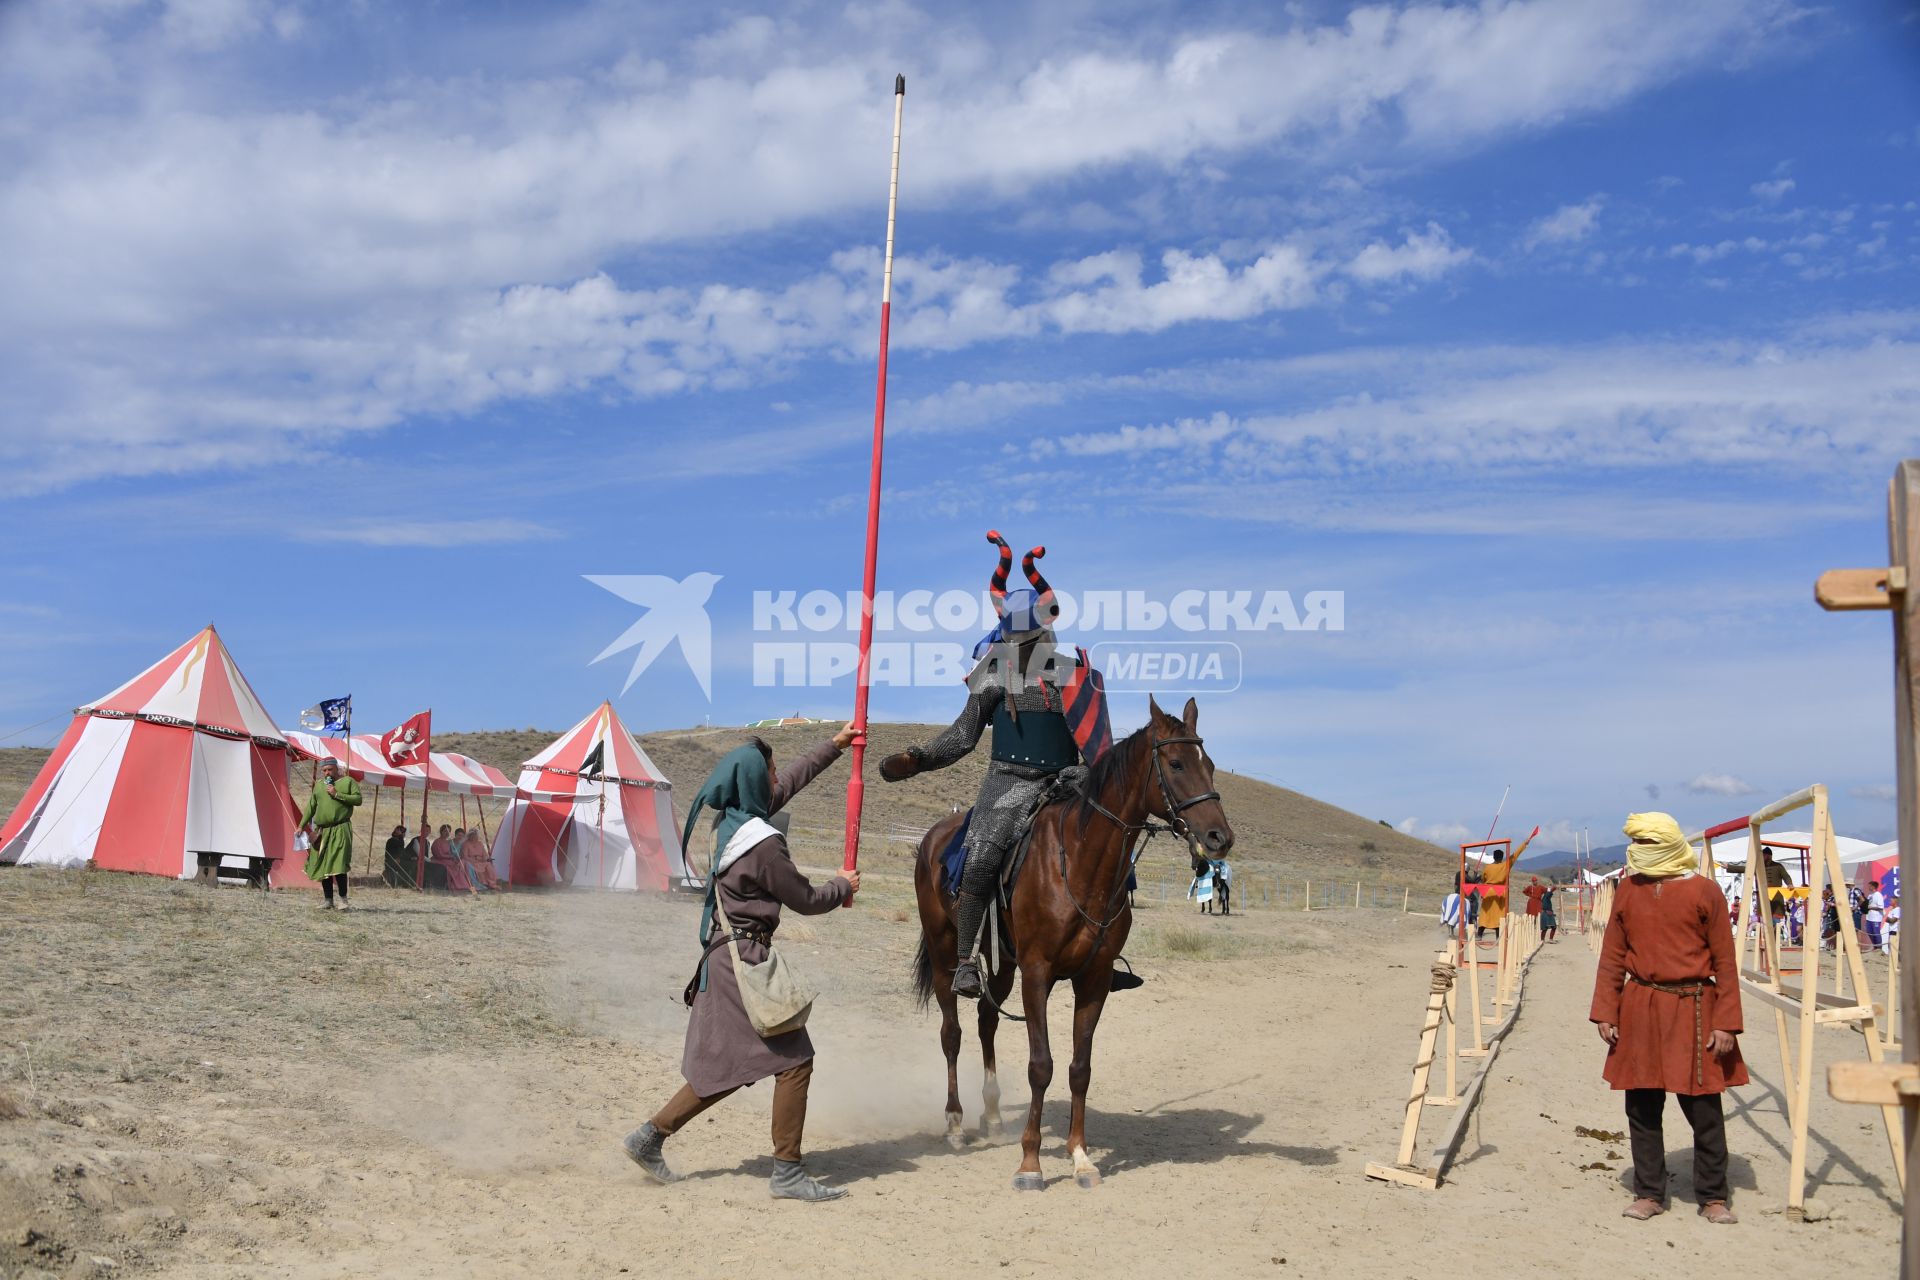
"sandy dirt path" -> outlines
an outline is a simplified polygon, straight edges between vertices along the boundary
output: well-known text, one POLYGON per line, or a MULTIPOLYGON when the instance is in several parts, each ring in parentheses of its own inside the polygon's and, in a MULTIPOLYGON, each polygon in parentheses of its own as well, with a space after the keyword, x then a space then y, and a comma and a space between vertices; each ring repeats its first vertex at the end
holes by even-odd
MULTIPOLYGON (((1369 1182, 1363 1164, 1392 1154, 1437 925, 1388 912, 1270 913, 1204 921, 1174 910, 1141 911, 1135 953, 1149 986, 1111 999, 1098 1041, 1088 1134, 1106 1183, 1090 1192, 1073 1186, 1064 1152, 1066 992, 1051 1008, 1058 1066, 1042 1152, 1051 1187, 1037 1196, 1009 1189, 1018 1154, 1012 1134, 951 1151, 941 1136, 944 1078, 933 1017, 914 1009, 904 981, 912 936, 897 892, 864 893, 861 907, 794 928, 789 945, 828 991, 813 1023, 820 1056, 807 1142, 813 1167, 855 1192, 836 1206, 777 1205, 766 1198, 768 1088, 745 1091, 675 1138, 668 1151, 688 1181, 667 1190, 644 1183, 617 1145, 676 1085, 689 904, 583 894, 476 903, 369 892, 365 911, 336 921, 288 895, 215 894, 192 924, 148 913, 194 887, 147 889, 124 876, 85 895, 49 889, 30 905, 44 964, 11 960, 0 1005, 16 1037, 5 1080, 27 1114, 0 1124, 0 1243, 17 1274, 232 1276, 470 1276, 737 1273, 925 1276, 954 1274, 1162 1276, 1204 1266, 1222 1275, 1416 1275, 1458 1266, 1491 1239, 1504 1257, 1543 1252, 1558 1275, 1618 1279, 1712 1259, 1717 1268, 1780 1267, 1787 1248, 1821 1248, 1845 1274, 1890 1274, 1898 1233, 1887 1150, 1865 1114, 1820 1099, 1815 1174, 1834 1218, 1802 1226, 1765 1211, 1784 1199, 1784 1119, 1765 1085, 1743 1091, 1731 1129, 1741 1227, 1714 1231, 1692 1215, 1683 1171, 1675 1179, 1680 1211, 1647 1225, 1621 1220, 1625 1147, 1576 1136, 1574 1128, 1623 1129, 1619 1101, 1599 1082, 1600 1047, 1585 1019, 1594 959, 1578 940, 1541 951, 1522 1011, 1451 1182, 1434 1194, 1369 1182), (240 971, 208 976, 163 943, 169 928, 232 952, 256 934, 273 942, 240 971), (20 1072, 21 1045, 39 1054, 31 1087, 20 1072), (142 972, 156 985, 145 1001, 125 995, 142 972)), ((1025 1035, 1010 1026, 1000 1036, 1008 1125, 1025 1115, 1025 1035)), ((970 1025, 963 1059, 969 1122, 978 1120, 978 1060, 970 1025)), ((1688 1163, 1677 1110, 1669 1134, 1676 1169, 1688 1163)), ((1757 1074, 1769 1081, 1769 1054, 1749 1048, 1757 1074)))

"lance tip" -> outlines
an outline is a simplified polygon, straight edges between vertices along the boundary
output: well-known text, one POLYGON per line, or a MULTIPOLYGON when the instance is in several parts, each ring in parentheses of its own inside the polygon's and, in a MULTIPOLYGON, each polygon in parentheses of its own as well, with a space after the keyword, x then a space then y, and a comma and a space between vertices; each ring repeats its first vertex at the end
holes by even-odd
POLYGON ((904 95, 905 89, 905 79, 904 74, 897 74, 895 84, 895 92, 897 96, 904 95))

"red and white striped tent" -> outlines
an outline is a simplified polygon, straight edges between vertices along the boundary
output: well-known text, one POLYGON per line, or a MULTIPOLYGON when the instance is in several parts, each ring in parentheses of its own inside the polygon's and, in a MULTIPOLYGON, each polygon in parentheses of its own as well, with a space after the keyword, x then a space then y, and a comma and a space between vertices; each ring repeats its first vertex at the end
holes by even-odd
POLYGON ((516 788, 501 770, 462 754, 431 752, 428 765, 395 766, 388 763, 381 751, 379 734, 354 735, 350 738, 327 737, 296 730, 286 736, 302 755, 321 760, 338 759, 345 771, 366 785, 384 788, 481 796, 512 796, 516 788))
POLYGON ((274 723, 211 625, 134 679, 76 712, 74 720, 0 833, 0 862, 76 867, 81 865, 181 878, 197 875, 200 852, 234 856, 278 856, 270 882, 277 886, 309 884, 292 847, 299 814, 288 788, 288 738, 274 723))
POLYGON ((496 833, 492 854, 497 875, 514 885, 567 885, 610 889, 663 891, 686 880, 687 872, 671 801, 671 785, 644 752, 609 703, 603 704, 523 767, 517 797, 496 833))

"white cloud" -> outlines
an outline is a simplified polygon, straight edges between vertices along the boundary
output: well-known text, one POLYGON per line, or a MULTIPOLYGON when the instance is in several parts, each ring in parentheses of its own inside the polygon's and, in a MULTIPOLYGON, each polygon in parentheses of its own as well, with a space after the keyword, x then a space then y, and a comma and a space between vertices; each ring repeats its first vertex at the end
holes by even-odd
POLYGON ((1765 202, 1771 203, 1776 202, 1795 189, 1796 185, 1795 180, 1787 176, 1753 184, 1750 188, 1751 194, 1765 202))
POLYGON ((1757 789, 1738 777, 1728 774, 1703 774, 1697 775, 1684 784, 1687 791, 1694 795, 1709 795, 1721 797, 1735 797, 1756 794, 1757 789))
POLYGON ((1543 246, 1575 243, 1588 237, 1597 227, 1602 201, 1598 196, 1581 203, 1565 205, 1549 215, 1535 222, 1529 229, 1523 241, 1523 247, 1529 251, 1543 246))
POLYGON ((1456 847, 1460 844, 1476 838, 1475 832, 1464 823, 1443 821, 1428 821, 1413 817, 1408 817, 1397 823, 1395 829, 1404 834, 1444 847, 1456 847))
POLYGON ((462 520, 386 520, 352 519, 319 522, 311 526, 294 526, 293 531, 302 541, 339 542, 374 547, 442 548, 548 540, 559 536, 557 531, 534 522, 511 518, 462 520))
POLYGON ((1898 789, 1892 784, 1873 784, 1854 787, 1848 793, 1854 799, 1882 802, 1892 802, 1898 799, 1898 789))
POLYGON ((272 4, 257 0, 165 0, 160 21, 160 32, 168 42, 194 52, 210 52, 270 30, 283 38, 296 34, 304 23, 298 7, 292 4, 272 4))
MULTIPOLYGON (((642 399, 777 377, 801 359, 866 359, 873 334, 881 263, 876 250, 833 253, 826 268, 779 288, 732 285, 629 289, 600 273, 563 285, 526 284, 474 293, 424 313, 403 308, 313 332, 248 332, 211 346, 198 334, 125 337, 105 369, 83 348, 45 347, 32 382, 0 388, 0 459, 9 469, 0 492, 56 488, 90 477, 284 461, 315 435, 378 429, 418 415, 473 412, 491 404, 603 389, 642 399)), ((1238 321, 1322 302, 1318 283, 1336 268, 1293 245, 1271 245, 1228 254, 1166 249, 1150 271, 1139 252, 1118 250, 1065 261, 1032 276, 1012 263, 928 255, 896 258, 894 349, 946 351, 1006 339, 1156 332, 1182 324, 1238 321)), ((908 425, 981 418, 989 392, 976 388, 904 408, 908 425)), ((1002 407, 1048 393, 1002 385, 990 393, 1002 407)))
MULTIPOLYGON (((1805 475, 1885 464, 1901 456, 1911 435, 1911 406, 1920 396, 1920 316, 1880 314, 1838 318, 1766 339, 1710 342, 1650 338, 1633 343, 1440 349, 1388 348, 1343 353, 1340 359, 1262 362, 1221 392, 1245 396, 1260 385, 1286 387, 1303 407, 1206 420, 1224 425, 1203 433, 1138 425, 1077 434, 1052 443, 1061 451, 1127 453, 1178 440, 1211 447, 1213 469, 1234 482, 1306 482, 1316 476, 1414 471, 1423 477, 1461 470, 1482 478, 1572 468, 1769 467, 1805 475)), ((1651 537, 1741 519, 1737 505, 1711 503, 1690 510, 1637 494, 1581 494, 1552 498, 1539 514, 1551 523, 1645 531, 1651 537)), ((1509 531, 1526 527, 1527 510, 1497 509, 1464 495, 1451 510, 1430 493, 1408 509, 1369 500, 1353 515, 1371 522, 1411 519, 1417 529, 1457 521, 1463 531, 1497 521, 1509 531)), ((1332 498, 1307 484, 1297 503, 1274 504, 1283 516, 1307 509, 1337 522, 1332 498)), ((1793 514, 1830 519, 1834 512, 1811 502, 1793 514)))
MULTIPOLYGON (((0 190, 0 383, 9 387, 0 454, 36 486, 105 475, 243 465, 294 455, 311 433, 376 428, 414 414, 467 412, 502 396, 548 396, 591 384, 637 396, 735 380, 805 351, 830 352, 872 302, 841 267, 791 288, 615 288, 602 271, 646 246, 706 245, 873 208, 891 105, 874 66, 916 67, 902 186, 908 214, 1022 199, 1130 165, 1159 180, 1236 156, 1282 153, 1312 167, 1372 155, 1436 155, 1600 109, 1725 56, 1788 12, 1784 0, 1376 6, 1327 24, 1282 17, 1279 31, 1175 31, 1155 22, 1090 52, 1070 25, 1041 20, 1013 35, 956 17, 861 9, 816 23, 744 18, 686 37, 687 19, 592 7, 578 14, 476 20, 457 33, 463 51, 487 50, 470 74, 355 80, 330 63, 287 77, 265 53, 351 11, 242 0, 178 0, 168 8, 26 4, 0 10, 0 82, 19 85, 0 142, 9 180, 0 190)), ((1308 303, 1325 269, 1309 245, 1271 242, 1252 255, 1170 248, 1153 267, 1123 251, 1090 260, 1052 293, 995 265, 911 258, 900 265, 938 303, 902 324, 902 342, 940 349, 1020 334, 1149 332, 1191 320, 1245 318, 1308 303)), ((1432 226, 1397 245, 1367 245, 1346 267, 1361 281, 1425 280, 1466 257, 1432 226)))
POLYGON ((1183 419, 1174 423, 1148 426, 1123 426, 1112 432, 1075 434, 1037 440, 1031 447, 1036 456, 1046 456, 1057 452, 1081 457, 1117 454, 1140 454, 1187 449, 1201 449, 1225 439, 1238 429, 1238 424, 1225 413, 1217 413, 1206 419, 1183 419))
POLYGON ((1346 267, 1346 273, 1356 279, 1368 283, 1384 283, 1404 279, 1430 281, 1470 260, 1473 256, 1470 250, 1455 247, 1445 229, 1430 222, 1424 232, 1410 232, 1402 244, 1396 247, 1379 242, 1368 245, 1358 253, 1346 267))

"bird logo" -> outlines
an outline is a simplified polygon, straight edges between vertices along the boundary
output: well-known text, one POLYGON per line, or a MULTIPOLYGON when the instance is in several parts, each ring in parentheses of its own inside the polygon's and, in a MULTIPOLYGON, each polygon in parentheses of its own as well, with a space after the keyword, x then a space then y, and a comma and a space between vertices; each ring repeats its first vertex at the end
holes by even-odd
POLYGON ((705 607, 722 575, 698 571, 679 581, 663 575, 584 575, 587 580, 630 603, 642 606, 647 612, 592 660, 594 664, 625 650, 639 646, 621 693, 626 693, 655 659, 677 640, 683 656, 707 698, 711 702, 711 623, 705 607))

